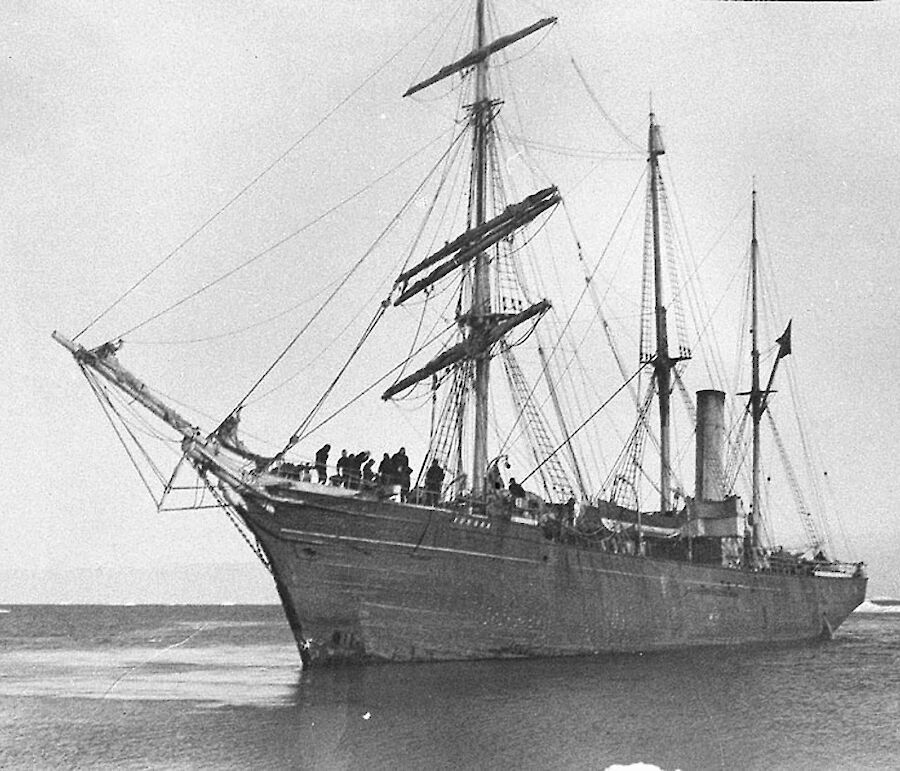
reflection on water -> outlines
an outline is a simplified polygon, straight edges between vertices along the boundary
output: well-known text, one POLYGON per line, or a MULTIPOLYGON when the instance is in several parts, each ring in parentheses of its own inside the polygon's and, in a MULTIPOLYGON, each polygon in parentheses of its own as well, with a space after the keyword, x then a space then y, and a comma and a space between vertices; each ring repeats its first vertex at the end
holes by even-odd
POLYGON ((16 696, 63 696, 74 698, 142 699, 211 702, 218 704, 289 704, 293 700, 298 664, 296 648, 282 646, 260 646, 256 648, 221 646, 200 648, 156 648, 143 647, 96 650, 13 651, 4 655, 4 675, 0 683, 0 695, 16 696))
POLYGON ((648 762, 664 768, 855 768, 895 766, 900 695, 900 618, 853 616, 833 643, 795 648, 694 651, 653 655, 519 661, 392 665, 299 671, 297 651, 276 612, 257 609, 258 619, 235 618, 237 625, 199 608, 194 618, 128 617, 117 626, 107 617, 103 634, 95 635, 84 617, 75 632, 41 644, 28 623, 0 642, 0 767, 38 767, 395 768, 605 768, 614 763, 648 762))

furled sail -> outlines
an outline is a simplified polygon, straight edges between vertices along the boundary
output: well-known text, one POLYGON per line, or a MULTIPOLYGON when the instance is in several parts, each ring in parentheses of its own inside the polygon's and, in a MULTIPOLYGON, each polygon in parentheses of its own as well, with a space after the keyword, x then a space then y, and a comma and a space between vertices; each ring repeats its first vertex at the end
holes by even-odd
POLYGON ((510 205, 500 214, 488 221, 465 232, 399 276, 395 285, 403 285, 403 289, 393 304, 398 305, 422 291, 453 270, 474 259, 477 255, 533 220, 540 214, 558 203, 561 199, 557 187, 551 186, 529 196, 519 203, 510 205), (413 284, 408 286, 409 279, 455 253, 453 257, 413 284))
POLYGON ((386 400, 409 387, 454 364, 465 359, 471 359, 483 353, 510 331, 519 325, 546 312, 551 307, 551 303, 545 299, 514 315, 507 318, 490 328, 482 335, 472 336, 443 352, 429 362, 422 368, 397 382, 383 393, 382 399, 386 400))
POLYGON ((543 28, 558 21, 556 17, 547 17, 515 33, 503 36, 492 42, 472 51, 457 61, 442 68, 434 75, 409 88, 402 96, 409 96, 455 73, 478 64, 494 53, 543 28))

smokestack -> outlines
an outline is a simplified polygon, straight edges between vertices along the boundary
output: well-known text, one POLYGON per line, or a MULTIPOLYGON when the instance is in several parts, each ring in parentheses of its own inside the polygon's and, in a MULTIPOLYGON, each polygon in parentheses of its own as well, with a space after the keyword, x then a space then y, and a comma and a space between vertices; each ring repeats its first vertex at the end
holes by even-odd
POLYGON ((696 500, 717 501, 724 500, 724 470, 723 459, 724 437, 724 392, 713 390, 702 390, 697 392, 696 446, 695 493, 696 500))

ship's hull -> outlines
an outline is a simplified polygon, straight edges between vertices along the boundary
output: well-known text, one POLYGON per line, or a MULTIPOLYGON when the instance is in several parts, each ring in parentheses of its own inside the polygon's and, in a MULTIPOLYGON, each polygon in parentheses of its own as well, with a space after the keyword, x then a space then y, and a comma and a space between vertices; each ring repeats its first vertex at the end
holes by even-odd
POLYGON ((299 491, 289 499, 244 499, 239 509, 267 555, 287 617, 304 660, 417 661, 634 652, 701 646, 805 641, 831 633, 865 597, 866 578, 778 574, 611 553, 590 546, 561 543, 548 539, 538 527, 433 508, 299 491))

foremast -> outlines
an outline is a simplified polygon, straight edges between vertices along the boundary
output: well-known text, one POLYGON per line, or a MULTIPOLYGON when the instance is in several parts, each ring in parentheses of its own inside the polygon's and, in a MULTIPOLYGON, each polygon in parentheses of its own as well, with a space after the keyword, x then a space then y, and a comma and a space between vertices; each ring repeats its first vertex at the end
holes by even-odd
MULTIPOLYGON (((487 138, 493 107, 487 95, 487 78, 488 58, 484 57, 476 66, 475 83, 475 102, 472 107, 473 143, 474 226, 478 228, 484 224, 486 217, 487 138)), ((475 395, 474 440, 472 476, 473 490, 480 494, 485 488, 485 475, 488 461, 487 440, 490 367, 490 347, 481 345, 481 352, 475 357, 475 395)), ((474 260, 472 304, 469 315, 469 334, 478 338, 483 337, 491 309, 490 279, 487 251, 480 251, 474 260)), ((483 48, 485 35, 484 12, 484 0, 477 0, 475 42, 476 50, 483 48)))
POLYGON ((474 48, 470 53, 407 90, 405 97, 458 72, 474 67, 474 101, 469 107, 469 121, 472 131, 472 158, 468 230, 397 278, 395 305, 399 305, 457 269, 471 265, 471 303, 456 321, 464 332, 462 342, 444 351, 419 370, 403 378, 384 392, 384 400, 454 364, 468 360, 474 362, 474 376, 471 387, 474 397, 474 430, 471 475, 473 497, 484 497, 489 460, 488 453, 489 397, 491 348, 506 334, 526 321, 538 318, 550 308, 549 301, 543 300, 515 314, 496 313, 492 307, 489 249, 559 202, 561 197, 555 187, 545 188, 488 219, 488 167, 491 127, 498 103, 488 93, 489 56, 509 45, 555 22, 555 17, 545 18, 515 33, 486 42, 485 0, 476 0, 474 48), (429 274, 410 282, 427 268, 431 269, 429 274))

